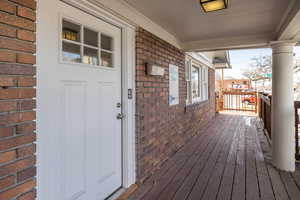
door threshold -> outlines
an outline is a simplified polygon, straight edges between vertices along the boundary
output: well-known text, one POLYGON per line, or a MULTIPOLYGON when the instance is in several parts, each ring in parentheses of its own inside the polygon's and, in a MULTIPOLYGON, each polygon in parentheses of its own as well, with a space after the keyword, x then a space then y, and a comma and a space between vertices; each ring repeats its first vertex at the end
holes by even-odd
POLYGON ((116 192, 106 199, 107 200, 124 200, 128 199, 129 196, 138 188, 137 184, 134 184, 132 185, 128 188, 121 188, 118 190, 116 192))
POLYGON ((104 200, 118 200, 118 198, 127 190, 125 188, 121 188, 119 189, 107 198, 104 200))

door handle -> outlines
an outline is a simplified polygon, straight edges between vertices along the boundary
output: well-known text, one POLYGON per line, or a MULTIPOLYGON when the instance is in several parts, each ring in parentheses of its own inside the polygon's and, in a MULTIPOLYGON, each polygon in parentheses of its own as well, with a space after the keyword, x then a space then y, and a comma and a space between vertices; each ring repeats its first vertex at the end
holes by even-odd
POLYGON ((117 119, 120 120, 121 120, 125 118, 125 115, 121 113, 120 112, 117 116, 117 119))

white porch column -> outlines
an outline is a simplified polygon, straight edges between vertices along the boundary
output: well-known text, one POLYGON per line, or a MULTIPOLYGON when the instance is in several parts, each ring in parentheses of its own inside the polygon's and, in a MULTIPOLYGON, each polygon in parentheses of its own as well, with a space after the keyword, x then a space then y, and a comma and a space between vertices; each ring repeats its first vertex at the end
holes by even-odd
POLYGON ((294 118, 293 75, 293 51, 294 43, 285 42, 279 43, 271 44, 273 50, 272 85, 272 140, 273 162, 274 166, 281 170, 288 171, 295 171, 295 128, 294 124, 295 122, 294 118))

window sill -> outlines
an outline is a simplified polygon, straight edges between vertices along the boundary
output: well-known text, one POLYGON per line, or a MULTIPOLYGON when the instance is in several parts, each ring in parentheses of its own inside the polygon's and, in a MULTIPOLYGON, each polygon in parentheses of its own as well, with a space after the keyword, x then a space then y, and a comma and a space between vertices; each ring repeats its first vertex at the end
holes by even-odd
POLYGON ((209 102, 209 99, 206 99, 208 100, 198 101, 191 103, 185 105, 185 111, 192 110, 193 110, 193 108, 203 105, 209 102))

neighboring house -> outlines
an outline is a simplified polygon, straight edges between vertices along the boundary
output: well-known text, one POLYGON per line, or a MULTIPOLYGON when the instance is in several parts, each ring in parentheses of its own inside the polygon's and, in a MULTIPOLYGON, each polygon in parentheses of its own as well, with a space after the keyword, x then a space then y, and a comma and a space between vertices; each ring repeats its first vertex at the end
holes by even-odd
MULTIPOLYGON (((230 65, 225 49, 253 47, 267 45, 274 40, 274 33, 267 35, 266 31, 272 30, 286 8, 281 1, 265 11, 259 0, 254 5, 261 10, 252 13, 262 13, 254 19, 269 19, 258 26, 258 20, 233 20, 240 18, 235 13, 226 15, 231 26, 236 28, 222 31, 226 26, 219 17, 212 20, 202 20, 201 24, 195 25, 200 20, 190 21, 191 27, 184 21, 178 26, 171 28, 165 27, 176 23, 168 23, 160 14, 173 9, 172 1, 92 0, 39 0, 0 0, 0 157, 0 200, 35 199, 37 190, 37 198, 41 200, 100 200, 105 199, 121 189, 146 179, 205 126, 215 116, 215 68, 230 65), (250 34, 249 29, 256 35, 244 37, 243 33, 250 34), (213 23, 214 30, 204 27, 213 23), (154 22, 151 18, 156 18, 160 23, 154 22), (185 52, 206 52, 201 54, 185 52), (231 37, 234 30, 236 37, 231 37)), ((185 19, 181 12, 193 15, 189 19, 202 17, 199 3, 190 1, 177 1, 178 9, 175 13, 175 22, 185 19), (182 11, 183 2, 192 7, 182 11)), ((288 62, 290 54, 280 52, 278 58, 288 62)), ((294 45, 289 43, 273 45, 276 50, 294 45)), ((239 5, 234 8, 239 14, 248 10, 244 1, 243 10, 239 11, 239 5)), ((283 110, 274 110, 275 115, 283 110)), ((280 73, 288 77, 289 73, 280 73)), ((288 162, 287 169, 292 165, 288 162)))
POLYGON ((248 90, 252 88, 251 84, 251 80, 247 79, 227 79, 223 80, 219 80, 217 81, 220 88, 223 83, 223 90, 248 90))

